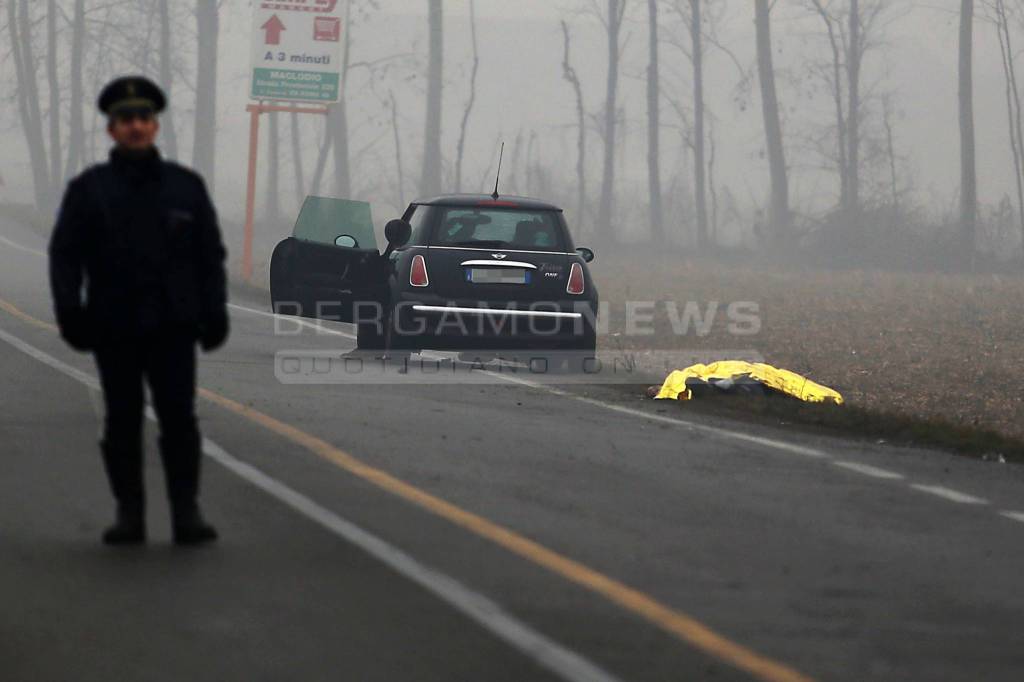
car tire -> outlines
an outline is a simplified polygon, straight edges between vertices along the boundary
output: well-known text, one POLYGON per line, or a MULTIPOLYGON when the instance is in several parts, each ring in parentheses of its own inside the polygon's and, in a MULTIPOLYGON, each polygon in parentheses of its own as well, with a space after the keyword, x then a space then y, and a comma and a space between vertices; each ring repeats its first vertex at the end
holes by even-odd
POLYGON ((596 367, 596 333, 594 329, 588 327, 580 341, 564 351, 552 368, 555 373, 566 374, 589 374, 594 372, 596 367))
POLYGON ((381 325, 374 322, 362 323, 357 325, 357 349, 362 350, 385 350, 387 338, 386 333, 386 325, 381 325))

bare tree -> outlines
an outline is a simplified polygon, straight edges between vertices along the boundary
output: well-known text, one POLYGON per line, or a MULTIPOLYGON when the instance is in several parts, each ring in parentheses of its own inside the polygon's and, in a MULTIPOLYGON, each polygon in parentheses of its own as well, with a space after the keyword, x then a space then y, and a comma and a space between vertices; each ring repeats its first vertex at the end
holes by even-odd
POLYGON ((160 34, 160 53, 159 69, 161 85, 168 97, 168 109, 162 117, 161 124, 164 150, 167 156, 172 159, 177 159, 179 154, 176 128, 173 113, 173 58, 171 38, 172 30, 171 23, 170 0, 159 0, 160 34))
POLYGON ((72 23, 72 43, 69 63, 70 73, 68 155, 65 170, 65 178, 69 178, 81 168, 85 142, 85 136, 83 114, 84 98, 83 89, 83 67, 85 59, 85 0, 75 0, 72 23))
POLYGON ((301 129, 299 115, 293 111, 290 115, 291 140, 293 159, 295 188, 296 200, 300 206, 303 201, 306 193, 306 189, 304 175, 303 149, 301 137, 301 129))
POLYGON ((809 6, 821 19, 826 29, 832 58, 827 80, 832 92, 836 112, 837 166, 840 179, 840 206, 846 219, 855 221, 861 207, 861 156, 864 104, 861 87, 864 60, 869 51, 877 46, 882 17, 888 6, 884 0, 847 0, 845 5, 834 0, 808 0, 809 6))
POLYGON ((352 195, 350 164, 350 153, 347 102, 347 87, 351 64, 351 52, 353 36, 352 10, 353 2, 349 1, 346 6, 345 26, 347 27, 343 51, 339 100, 332 108, 328 118, 329 134, 333 148, 334 170, 334 197, 347 198, 352 195))
POLYGON ((278 112, 269 112, 269 121, 267 167, 267 188, 265 200, 265 219, 270 223, 280 223, 280 129, 278 112))
POLYGON ((585 168, 586 152, 586 116, 581 84, 575 69, 571 64, 570 53, 570 34, 568 24, 563 20, 561 24, 564 38, 563 67, 563 76, 573 89, 575 97, 577 120, 577 207, 575 219, 580 222, 584 221, 587 193, 585 168))
POLYGON ((197 25, 197 66, 193 165, 198 172, 203 175, 211 191, 215 183, 217 84, 218 47, 219 37, 219 9, 217 3, 210 0, 196 0, 195 16, 197 25))
POLYGON ((1010 29, 1009 15, 1004 0, 992 0, 989 4, 991 15, 990 19, 995 26, 1000 50, 1004 77, 1008 119, 1008 130, 1013 161, 1018 202, 1018 218, 1021 224, 1022 236, 1024 236, 1024 128, 1022 124, 1021 101, 1016 73, 1016 62, 1010 29))
POLYGON ((20 0, 16 6, 14 0, 6 2, 10 43, 15 62, 19 114, 28 150, 33 179, 34 199, 37 208, 44 209, 51 203, 53 196, 42 125, 42 120, 38 96, 37 70, 28 0, 20 0))
POLYGON ((615 155, 619 70, 622 47, 620 37, 623 24, 627 0, 608 0, 606 14, 597 13, 606 28, 607 42, 607 74, 605 103, 603 115, 604 151, 602 183, 597 220, 596 238, 608 241, 612 238, 611 227, 613 222, 615 179, 615 155))
POLYGON ((885 130, 886 144, 886 155, 888 160, 891 200, 892 207, 894 214, 899 212, 899 191, 898 187, 897 162, 894 127, 892 119, 894 112, 893 97, 890 92, 882 97, 882 122, 885 130))
POLYGON ((848 193, 849 185, 848 176, 849 172, 847 138, 847 121, 844 106, 843 86, 844 82, 842 74, 844 55, 846 51, 844 40, 840 38, 840 26, 839 21, 824 4, 822 0, 810 0, 811 4, 822 20, 825 26, 831 51, 831 76, 829 81, 835 109, 836 129, 837 168, 839 177, 840 193, 840 206, 845 210, 849 204, 848 193))
POLYGON ((442 159, 441 146, 443 85, 443 52, 444 44, 442 0, 428 0, 429 53, 427 79, 426 110, 424 141, 423 166, 420 184, 420 192, 425 195, 435 195, 441 193, 441 182, 442 159))
POLYGON ((973 256, 975 247, 977 208, 977 188, 975 138, 973 104, 973 32, 974 4, 973 0, 961 0, 959 48, 959 106, 961 149, 961 245, 967 255, 973 256))
POLYGON ((648 0, 649 60, 647 74, 648 142, 648 175, 650 198, 650 226, 652 242, 661 243, 665 241, 661 183, 660 144, 660 101, 659 36, 659 22, 657 0, 648 0))
POLYGON ((693 70, 693 86, 694 92, 693 113, 694 119, 693 138, 697 224, 697 249, 706 249, 709 243, 707 196, 706 184, 705 119, 703 55, 701 7, 701 0, 690 0, 691 16, 690 20, 691 38, 691 58, 693 70))
POLYGON ((775 248, 785 248, 791 240, 791 218, 789 204, 789 186, 775 77, 772 47, 770 9, 768 0, 755 0, 755 16, 758 66, 766 144, 771 184, 771 197, 769 222, 775 248))
POLYGON ((405 203, 404 194, 404 187, 405 183, 401 141, 396 99, 393 91, 389 91, 389 99, 396 164, 397 181, 396 186, 397 204, 401 210, 405 203))
POLYGON ((469 6, 470 12, 470 24, 472 51, 473 56, 470 80, 470 95, 465 107, 461 123, 459 139, 457 147, 457 154, 455 176, 455 191, 463 191, 462 184, 462 177, 464 154, 469 120, 476 100, 476 86, 480 60, 478 48, 477 31, 474 0, 470 0, 469 6))
POLYGON ((849 42, 847 52, 848 113, 847 117, 848 133, 847 138, 848 146, 847 159, 849 163, 847 177, 848 186, 846 194, 848 202, 847 215, 856 215, 860 208, 860 111, 861 107, 860 90, 860 78, 864 49, 860 0, 850 0, 849 20, 849 42))
POLYGON ((325 126, 323 140, 318 155, 310 190, 311 194, 316 195, 320 194, 328 158, 333 146, 334 135, 332 131, 331 122, 328 120, 325 126))
POLYGON ((57 190, 62 184, 61 134, 60 97, 61 86, 58 71, 57 8, 56 0, 47 0, 46 19, 47 46, 46 57, 46 67, 49 97, 48 125, 49 133, 50 167, 49 171, 53 190, 57 190))

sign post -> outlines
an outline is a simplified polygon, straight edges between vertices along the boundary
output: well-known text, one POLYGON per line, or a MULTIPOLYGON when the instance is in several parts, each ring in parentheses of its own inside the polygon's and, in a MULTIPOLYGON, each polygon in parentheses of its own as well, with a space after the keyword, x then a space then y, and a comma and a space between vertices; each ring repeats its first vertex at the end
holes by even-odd
POLYGON ((342 24, 338 0, 257 0, 254 15, 252 38, 252 74, 250 98, 259 102, 246 106, 250 116, 250 130, 245 227, 242 264, 242 274, 245 281, 251 281, 253 266, 253 243, 260 115, 269 112, 279 112, 327 115, 329 106, 340 99, 342 48, 341 40, 342 24), (265 104, 267 100, 282 102, 278 104, 265 104))

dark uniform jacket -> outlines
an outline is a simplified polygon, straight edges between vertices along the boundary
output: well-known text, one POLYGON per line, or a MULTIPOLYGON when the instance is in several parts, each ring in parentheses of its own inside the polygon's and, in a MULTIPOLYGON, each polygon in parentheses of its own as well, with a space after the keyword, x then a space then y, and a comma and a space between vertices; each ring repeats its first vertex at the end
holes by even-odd
POLYGON ((171 329, 192 334, 207 346, 206 337, 221 340, 227 328, 225 253, 214 207, 199 174, 161 158, 156 150, 139 158, 114 150, 108 163, 94 166, 72 180, 66 192, 50 244, 50 275, 58 324, 64 337, 76 348, 87 349, 111 340, 135 338, 171 329), (82 301, 83 276, 87 294, 82 301))

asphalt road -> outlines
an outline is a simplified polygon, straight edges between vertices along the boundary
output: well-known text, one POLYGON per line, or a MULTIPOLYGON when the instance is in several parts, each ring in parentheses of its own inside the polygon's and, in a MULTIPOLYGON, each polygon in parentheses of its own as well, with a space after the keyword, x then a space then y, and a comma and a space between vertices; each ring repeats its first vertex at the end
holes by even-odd
POLYGON ((233 336, 224 351, 202 359, 200 414, 207 446, 202 503, 223 537, 215 547, 185 550, 171 547, 163 486, 149 425, 150 544, 141 550, 111 551, 97 541, 112 512, 96 446, 100 410, 91 358, 65 348, 53 331, 42 238, 16 225, 0 223, 0 599, 0 679, 9 680, 705 680, 1021 680, 1024 668, 1024 468, 967 460, 955 456, 714 421, 685 423, 674 410, 613 388, 574 386, 560 391, 482 376, 471 382, 288 385, 275 377, 274 354, 283 350, 349 350, 355 345, 345 324, 282 337, 261 296, 236 294, 232 310, 233 336))

